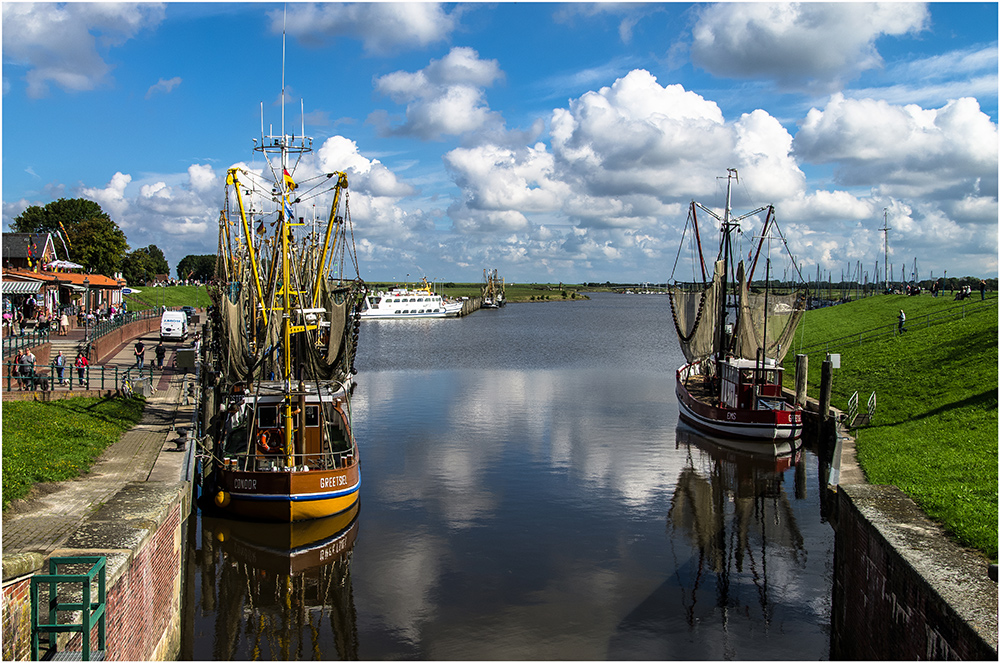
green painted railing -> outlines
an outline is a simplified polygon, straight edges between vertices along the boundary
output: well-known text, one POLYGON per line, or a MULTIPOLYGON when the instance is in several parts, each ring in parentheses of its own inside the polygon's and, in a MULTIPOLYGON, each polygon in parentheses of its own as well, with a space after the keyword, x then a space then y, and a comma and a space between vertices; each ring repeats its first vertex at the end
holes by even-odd
POLYGON ((3 390, 9 392, 17 391, 94 390, 106 390, 119 389, 127 376, 134 388, 138 391, 138 385, 147 380, 149 384, 154 384, 154 373, 158 370, 151 364, 147 364, 141 371, 135 367, 109 366, 90 365, 81 369, 68 363, 60 368, 53 361, 47 365, 35 365, 29 375, 13 375, 15 365, 20 370, 24 367, 7 360, 3 377, 3 390))
POLYGON ((90 326, 88 337, 91 342, 134 321, 160 317, 160 312, 156 310, 144 310, 135 312, 128 312, 124 314, 120 314, 106 320, 100 321, 90 326))
POLYGON ((49 328, 39 330, 34 330, 26 332, 22 329, 21 334, 5 336, 2 340, 2 356, 6 357, 15 353, 19 350, 30 347, 35 347, 49 340, 49 328))
POLYGON ((40 636, 46 635, 48 647, 47 657, 53 657, 57 650, 57 633, 81 633, 82 639, 81 660, 89 660, 96 653, 99 660, 105 658, 107 633, 106 624, 106 556, 80 556, 76 557, 50 557, 49 562, 49 574, 35 574, 31 579, 31 656, 33 661, 39 661, 40 636), (58 573, 59 567, 70 565, 91 565, 85 573, 58 573), (79 613, 80 622, 58 623, 59 613, 79 613), (91 651, 91 632, 96 625, 98 632, 98 644, 96 652, 91 651), (60 592, 65 591, 60 585, 79 585, 79 590, 73 588, 60 598, 60 592), (43 624, 38 617, 43 607, 47 609, 47 621, 43 624), (44 604, 40 599, 40 589, 47 586, 47 599, 44 604), (96 580, 97 585, 95 598, 93 586, 96 580))

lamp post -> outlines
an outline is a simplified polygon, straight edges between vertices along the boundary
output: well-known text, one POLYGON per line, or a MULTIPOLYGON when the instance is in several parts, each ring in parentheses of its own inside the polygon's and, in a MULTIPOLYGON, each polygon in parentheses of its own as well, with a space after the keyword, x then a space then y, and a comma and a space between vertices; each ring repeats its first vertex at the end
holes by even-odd
POLYGON ((83 284, 85 288, 85 337, 84 341, 89 343, 89 325, 90 303, 89 288, 90 286, 89 277, 84 277, 83 284))

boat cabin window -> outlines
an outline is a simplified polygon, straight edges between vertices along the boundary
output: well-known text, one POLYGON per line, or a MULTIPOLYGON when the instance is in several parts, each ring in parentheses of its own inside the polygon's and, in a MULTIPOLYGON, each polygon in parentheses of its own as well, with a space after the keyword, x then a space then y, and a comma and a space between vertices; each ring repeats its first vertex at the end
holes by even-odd
POLYGON ((308 427, 314 427, 319 425, 319 406, 315 405, 307 405, 305 409, 305 425, 308 427))
POLYGON ((263 428, 273 428, 278 426, 278 408, 275 406, 261 406, 258 410, 258 427, 263 428))

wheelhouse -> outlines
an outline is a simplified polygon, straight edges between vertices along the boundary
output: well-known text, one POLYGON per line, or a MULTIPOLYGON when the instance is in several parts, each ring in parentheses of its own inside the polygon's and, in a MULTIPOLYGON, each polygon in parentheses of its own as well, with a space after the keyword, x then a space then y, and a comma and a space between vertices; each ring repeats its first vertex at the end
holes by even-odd
POLYGON ((734 409, 752 409, 765 410, 780 409, 785 406, 782 396, 782 384, 783 368, 775 364, 773 360, 767 360, 762 364, 752 359, 728 359, 717 363, 719 380, 721 385, 720 400, 722 407, 734 409))

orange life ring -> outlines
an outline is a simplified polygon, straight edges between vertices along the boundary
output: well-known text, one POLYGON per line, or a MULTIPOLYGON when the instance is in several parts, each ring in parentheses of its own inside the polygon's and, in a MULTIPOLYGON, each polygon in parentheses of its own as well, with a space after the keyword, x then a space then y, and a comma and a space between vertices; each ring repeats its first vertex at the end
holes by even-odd
POLYGON ((257 441, 258 448, 264 453, 277 453, 281 451, 282 447, 282 437, 279 431, 267 429, 262 429, 258 432, 257 441))

